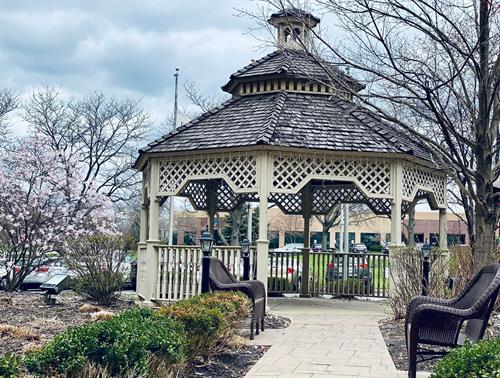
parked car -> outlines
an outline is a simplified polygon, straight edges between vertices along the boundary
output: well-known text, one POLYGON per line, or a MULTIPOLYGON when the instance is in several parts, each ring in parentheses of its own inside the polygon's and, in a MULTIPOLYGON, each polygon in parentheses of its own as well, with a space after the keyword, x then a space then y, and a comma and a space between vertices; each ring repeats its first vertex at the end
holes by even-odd
POLYGON ((321 252, 322 250, 322 244, 320 243, 314 243, 312 246, 312 251, 315 252, 321 252))
POLYGON ((384 243, 382 247, 382 252, 387 255, 389 254, 389 245, 388 243, 384 243))
POLYGON ((326 277, 326 281, 338 280, 344 278, 344 262, 347 260, 348 269, 347 278, 352 278, 363 279, 367 283, 373 284, 373 278, 366 256, 338 255, 333 254, 327 268, 326 277))
POLYGON ((22 283, 21 288, 24 289, 33 288, 37 288, 44 283, 57 274, 70 274, 69 270, 60 260, 56 259, 54 260, 39 260, 35 261, 34 265, 35 267, 33 271, 26 276, 22 283))
POLYGON ((351 253, 367 253, 368 251, 368 250, 365 244, 361 243, 354 243, 351 248, 351 253))
POLYGON ((291 244, 287 244, 283 247, 274 249, 274 252, 301 252, 304 247, 304 244, 302 243, 289 243, 291 244))

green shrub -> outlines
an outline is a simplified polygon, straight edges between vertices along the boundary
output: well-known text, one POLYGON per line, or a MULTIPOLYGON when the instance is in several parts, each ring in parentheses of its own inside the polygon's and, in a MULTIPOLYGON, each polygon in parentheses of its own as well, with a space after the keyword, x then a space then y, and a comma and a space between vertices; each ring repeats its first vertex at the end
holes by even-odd
MULTIPOLYGON (((240 292, 216 292, 199 295, 190 299, 192 302, 211 309, 218 309, 223 315, 226 322, 234 323, 238 323, 244 320, 249 314, 251 307, 250 301, 246 295, 240 292)), ((230 324, 235 326, 238 324, 230 324)))
POLYGON ((3 356, 0 356, 0 377, 11 378, 20 376, 21 356, 10 353, 8 353, 3 356))
POLYGON ((143 308, 135 308, 123 312, 106 321, 92 323, 69 329, 58 335, 51 341, 44 345, 40 351, 27 355, 25 359, 25 365, 30 372, 43 376, 48 376, 55 373, 65 374, 69 376, 77 376, 79 371, 88 363, 95 364, 108 370, 112 376, 123 374, 131 370, 135 372, 148 372, 150 357, 160 357, 167 363, 174 365, 182 361, 184 355, 186 340, 184 332, 180 324, 170 319, 159 316, 152 310, 143 308))
POLYGON ((96 301, 99 305, 108 306, 117 300, 121 289, 124 283, 124 279, 123 274, 119 272, 102 271, 97 274, 83 274, 75 278, 74 281, 75 291, 79 294, 89 299, 96 301))
POLYGON ((462 347, 453 350, 438 363, 431 377, 432 378, 496 378, 500 377, 500 337, 493 340, 485 340, 475 344, 467 343, 462 347))
POLYGON ((70 269, 76 273, 75 288, 78 293, 105 306, 109 305, 117 299, 124 282, 123 272, 126 258, 131 245, 133 242, 133 238, 125 235, 108 235, 96 233, 96 234, 83 236, 69 239, 65 250, 64 259, 70 269))
POLYGON ((189 299, 178 302, 174 305, 162 308, 158 311, 161 315, 169 317, 179 321, 184 325, 188 340, 188 358, 193 359, 200 357, 207 357, 222 348, 228 345, 235 336, 235 329, 239 328, 239 323, 246 318, 250 309, 250 303, 248 299, 244 294, 237 292, 215 292, 200 295, 189 299))
POLYGON ((382 245, 373 244, 368 246, 368 250, 374 252, 382 252, 382 245))
POLYGON ((185 303, 181 302, 169 307, 165 307, 159 310, 160 315, 179 321, 183 326, 187 336, 187 357, 191 360, 200 357, 206 357, 213 353, 217 344, 218 337, 224 326, 224 319, 222 313, 217 309, 209 309, 186 301, 185 303))

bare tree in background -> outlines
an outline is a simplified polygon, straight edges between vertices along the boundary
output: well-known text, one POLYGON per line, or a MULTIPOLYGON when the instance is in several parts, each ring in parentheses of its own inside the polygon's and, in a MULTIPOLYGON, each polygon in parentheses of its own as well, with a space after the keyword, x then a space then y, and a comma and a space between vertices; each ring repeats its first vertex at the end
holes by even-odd
MULTIPOLYGON (((457 198, 464 208, 474 254, 474 265, 476 271, 492 260, 492 253, 495 248, 495 231, 499 220, 495 210, 496 195, 493 186, 500 174, 498 136, 498 128, 500 120, 500 66, 499 3, 485 0, 464 1, 459 0, 426 1, 422 0, 316 0, 308 3, 322 9, 322 13, 333 13, 348 36, 343 35, 341 43, 336 45, 312 28, 311 32, 316 38, 316 51, 321 50, 324 57, 354 69, 368 84, 365 93, 356 93, 344 82, 342 90, 350 91, 356 100, 352 108, 367 108, 376 112, 379 116, 425 144, 438 158, 440 167, 452 177, 458 189, 457 198)), ((269 0, 267 3, 281 10, 294 6, 296 2, 287 0, 269 0)), ((312 51, 311 56, 318 57, 312 51)))
POLYGON ((80 183, 82 195, 89 190, 88 183, 94 180, 98 183, 97 191, 108 196, 117 204, 126 202, 136 197, 141 179, 139 175, 131 169, 140 143, 144 140, 149 119, 147 114, 141 109, 139 101, 131 99, 118 100, 97 92, 84 99, 64 99, 56 89, 47 88, 33 93, 24 106, 23 117, 31 127, 31 131, 41 133, 49 138, 52 150, 61 152, 61 157, 78 160, 84 168, 84 180, 80 183))
POLYGON ((227 100, 228 96, 225 96, 221 93, 216 93, 209 96, 203 94, 195 82, 186 82, 184 85, 186 96, 192 104, 196 106, 203 112, 207 112, 217 107, 227 100))
POLYGON ((8 89, 0 89, 0 147, 5 146, 9 139, 9 132, 7 126, 7 115, 18 107, 18 98, 12 90, 8 89))

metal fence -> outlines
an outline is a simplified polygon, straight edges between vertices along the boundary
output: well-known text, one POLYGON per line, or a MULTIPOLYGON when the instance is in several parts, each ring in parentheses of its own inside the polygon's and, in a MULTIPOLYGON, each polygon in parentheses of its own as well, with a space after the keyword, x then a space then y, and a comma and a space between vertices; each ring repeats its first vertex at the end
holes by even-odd
POLYGON ((316 252, 305 253, 301 252, 278 252, 270 251, 269 256, 269 267, 268 292, 274 294, 297 293, 315 295, 340 295, 351 296, 388 297, 389 271, 389 264, 388 255, 379 253, 368 253, 364 254, 316 252))

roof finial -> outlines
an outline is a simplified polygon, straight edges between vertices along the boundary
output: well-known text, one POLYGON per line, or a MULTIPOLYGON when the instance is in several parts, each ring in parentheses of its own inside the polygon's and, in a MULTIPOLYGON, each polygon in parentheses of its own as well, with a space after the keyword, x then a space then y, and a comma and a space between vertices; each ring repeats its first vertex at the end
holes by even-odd
POLYGON ((303 10, 295 8, 288 8, 274 14, 273 13, 267 22, 277 28, 277 43, 279 48, 287 48, 299 50, 302 49, 308 49, 310 45, 310 29, 314 28, 320 21, 319 18, 303 10))

